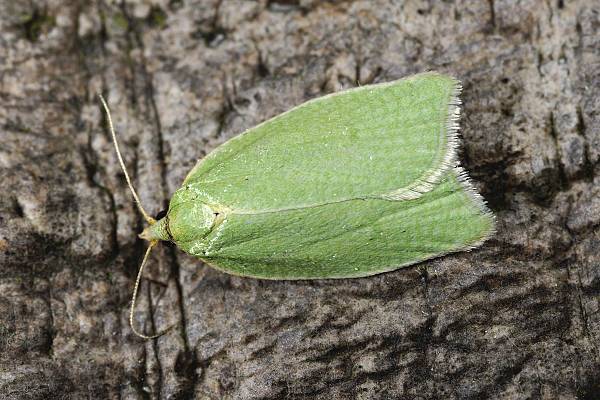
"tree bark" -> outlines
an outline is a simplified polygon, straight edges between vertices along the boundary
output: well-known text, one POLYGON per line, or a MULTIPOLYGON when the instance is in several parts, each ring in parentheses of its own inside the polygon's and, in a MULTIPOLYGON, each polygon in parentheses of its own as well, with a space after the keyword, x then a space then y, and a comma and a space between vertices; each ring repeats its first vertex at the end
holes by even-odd
POLYGON ((282 398, 367 399, 600 399, 600 3, 596 1, 410 1, 224 0, 32 1, 0 0, 0 392, 6 399, 186 399, 278 399, 282 398), (228 138, 307 99, 360 84, 386 81, 433 69, 456 76, 464 83, 461 161, 498 218, 498 233, 482 247, 367 279, 287 282, 246 279, 223 274, 173 248, 162 244, 154 251, 142 282, 136 321, 148 334, 177 321, 177 328, 157 340, 144 341, 133 335, 127 321, 131 290, 146 245, 137 236, 144 224, 125 185, 96 95, 103 92, 110 104, 126 162, 146 209, 159 213, 195 162, 228 138))

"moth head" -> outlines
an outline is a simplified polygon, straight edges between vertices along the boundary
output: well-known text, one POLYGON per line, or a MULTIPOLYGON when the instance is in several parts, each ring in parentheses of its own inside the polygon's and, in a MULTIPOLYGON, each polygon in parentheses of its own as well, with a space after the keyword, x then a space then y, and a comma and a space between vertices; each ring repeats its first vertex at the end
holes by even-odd
POLYGON ((138 237, 151 242, 156 241, 161 241, 170 240, 170 237, 168 229, 168 221, 166 217, 163 217, 147 227, 143 231, 138 237))
POLYGON ((149 226, 140 234, 140 237, 151 242, 159 240, 170 241, 179 244, 201 239, 209 233, 213 225, 216 216, 211 207, 199 201, 194 192, 188 188, 184 187, 175 193, 172 198, 167 212, 165 216, 149 226))

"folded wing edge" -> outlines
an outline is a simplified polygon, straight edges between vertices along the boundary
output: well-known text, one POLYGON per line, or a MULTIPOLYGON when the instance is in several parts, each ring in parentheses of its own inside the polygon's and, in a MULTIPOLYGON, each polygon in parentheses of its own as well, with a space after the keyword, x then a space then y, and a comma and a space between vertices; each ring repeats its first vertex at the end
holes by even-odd
POLYGON ((431 191, 440 180, 446 171, 458 166, 457 150, 460 144, 459 133, 459 122, 462 103, 459 96, 462 90, 462 86, 459 80, 453 77, 446 75, 437 74, 437 75, 450 78, 453 85, 449 99, 446 120, 444 125, 446 138, 446 151, 440 162, 429 169, 418 179, 413 182, 409 185, 393 191, 381 195, 378 197, 392 201, 411 200, 416 199, 425 193, 431 191))

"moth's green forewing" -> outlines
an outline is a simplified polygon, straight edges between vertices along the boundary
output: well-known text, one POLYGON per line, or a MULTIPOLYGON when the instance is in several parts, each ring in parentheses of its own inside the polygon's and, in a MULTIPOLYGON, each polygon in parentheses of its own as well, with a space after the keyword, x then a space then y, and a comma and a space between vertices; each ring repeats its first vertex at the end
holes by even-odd
POLYGON ((196 165, 174 196, 166 219, 156 226, 163 230, 160 238, 169 238, 185 251, 228 273, 271 279, 346 278, 377 274, 455 251, 469 249, 483 242, 494 229, 493 217, 468 182, 466 176, 455 167, 459 83, 451 77, 433 73, 427 73, 388 83, 361 87, 312 100, 255 127, 223 144, 196 165))

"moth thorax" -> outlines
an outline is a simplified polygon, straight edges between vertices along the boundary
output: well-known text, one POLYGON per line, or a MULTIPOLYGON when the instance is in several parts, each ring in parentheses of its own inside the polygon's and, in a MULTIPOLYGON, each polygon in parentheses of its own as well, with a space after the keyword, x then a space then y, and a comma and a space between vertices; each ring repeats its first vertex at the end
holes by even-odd
POLYGON ((213 210, 207 205, 198 201, 192 200, 177 203, 171 207, 167 215, 168 224, 167 228, 170 235, 170 239, 175 242, 186 242, 200 239, 206 236, 210 231, 214 223, 216 216, 213 210))

